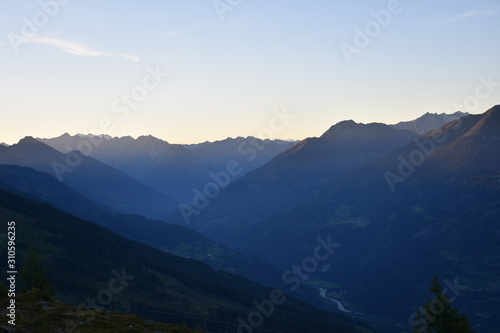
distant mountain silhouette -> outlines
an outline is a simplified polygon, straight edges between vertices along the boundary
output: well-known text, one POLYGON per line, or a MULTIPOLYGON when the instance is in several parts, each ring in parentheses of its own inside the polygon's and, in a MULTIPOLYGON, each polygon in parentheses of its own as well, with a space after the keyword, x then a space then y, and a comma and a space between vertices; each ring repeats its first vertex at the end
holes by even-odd
POLYGON ((451 114, 440 113, 442 114, 432 113, 427 113, 420 117, 414 120, 401 122, 390 126, 396 129, 406 129, 421 135, 427 133, 461 117, 469 115, 467 112, 456 111, 458 112, 451 114))
POLYGON ((209 178, 209 172, 204 163, 197 159, 182 145, 174 145, 151 136, 141 136, 135 139, 129 136, 120 138, 100 137, 93 135, 79 135, 71 136, 67 133, 59 137, 50 139, 41 139, 39 140, 62 152, 79 149, 83 151, 91 144, 89 155, 131 176, 137 180, 154 189, 174 198, 179 201, 184 201, 192 197, 192 188, 197 185, 205 183, 209 178), (83 141, 90 144, 82 144, 83 141))
POLYGON ((151 136, 141 136, 136 139, 130 137, 112 138, 108 136, 100 137, 93 135, 79 135, 71 136, 67 133, 57 138, 39 140, 63 153, 79 149, 97 159, 120 170, 146 185, 171 197, 181 202, 190 202, 194 196, 193 189, 197 187, 202 188, 207 183, 213 181, 210 172, 219 172, 226 169, 227 163, 231 161, 238 161, 241 170, 239 175, 232 177, 231 182, 258 166, 262 165, 277 154, 293 144, 285 141, 274 141, 251 138, 241 138, 183 146, 169 143, 151 136))
POLYGON ((177 203, 168 197, 140 183, 122 172, 95 159, 76 152, 64 154, 31 137, 26 137, 17 144, 7 147, 0 146, 0 164, 7 164, 30 167, 37 170, 45 172, 63 181, 77 191, 94 201, 125 213, 138 214, 153 218, 159 218, 176 209, 177 203))
POLYGON ((192 152, 195 157, 204 162, 213 170, 221 170, 225 169, 228 162, 232 160, 237 161, 243 170, 237 178, 256 168, 261 166, 296 143, 298 141, 271 140, 267 139, 264 140, 253 137, 238 137, 236 138, 228 138, 223 140, 211 142, 206 142, 198 144, 184 145, 188 150, 192 152))

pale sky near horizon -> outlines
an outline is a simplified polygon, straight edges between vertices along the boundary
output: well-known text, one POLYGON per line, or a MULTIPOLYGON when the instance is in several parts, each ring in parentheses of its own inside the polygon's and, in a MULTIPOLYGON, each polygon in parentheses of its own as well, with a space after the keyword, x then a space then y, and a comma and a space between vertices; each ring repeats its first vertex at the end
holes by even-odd
POLYGON ((0 142, 15 143, 24 136, 55 137, 67 132, 71 134, 94 132, 102 122, 111 129, 104 133, 114 136, 137 136, 150 134, 172 143, 193 143, 218 140, 230 137, 269 134, 264 128, 276 128, 272 135, 281 139, 299 139, 320 135, 335 123, 348 119, 364 123, 374 122, 395 123, 416 118, 427 112, 436 113, 462 111, 481 113, 500 102, 500 0, 400 0, 383 1, 375 0, 343 1, 329 0, 187 0, 141 1, 53 0, 27 1, 1 0, 0 5, 0 103, 1 113, 0 142), (294 115, 283 124, 274 119, 276 109, 294 115), (342 50, 348 44, 357 51, 347 58, 342 50), (162 72, 157 84, 149 72, 162 72), (121 96, 134 94, 131 101, 125 102, 121 96))

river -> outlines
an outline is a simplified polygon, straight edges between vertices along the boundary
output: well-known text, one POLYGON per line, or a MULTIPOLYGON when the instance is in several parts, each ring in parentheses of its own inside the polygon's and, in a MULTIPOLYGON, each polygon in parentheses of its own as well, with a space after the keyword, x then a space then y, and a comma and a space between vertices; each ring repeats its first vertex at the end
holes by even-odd
POLYGON ((339 310, 343 312, 349 313, 352 312, 348 310, 344 307, 343 303, 335 299, 326 296, 327 289, 323 288, 319 288, 317 287, 317 289, 319 289, 320 292, 320 296, 333 302, 336 303, 337 306, 339 310))

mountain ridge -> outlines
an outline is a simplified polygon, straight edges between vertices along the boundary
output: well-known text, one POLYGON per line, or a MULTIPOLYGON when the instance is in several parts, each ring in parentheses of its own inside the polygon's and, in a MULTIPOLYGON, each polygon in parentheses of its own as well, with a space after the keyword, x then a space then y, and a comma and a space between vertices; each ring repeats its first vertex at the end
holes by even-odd
POLYGON ((240 173, 232 177, 231 182, 266 161, 293 143, 239 137, 234 139, 190 145, 171 144, 163 140, 150 135, 143 135, 135 139, 129 136, 123 137, 109 137, 102 138, 91 135, 81 136, 71 136, 67 133, 51 139, 38 139, 62 152, 81 149, 85 153, 83 148, 90 145, 89 155, 127 174, 150 187, 175 199, 180 202, 190 202, 194 196, 193 189, 199 188, 212 181, 211 172, 217 173, 226 169, 228 163, 232 161, 238 162, 240 167, 240 173))
POLYGON ((64 182, 89 198, 102 204, 107 205, 114 209, 128 213, 140 214, 155 218, 160 218, 169 212, 173 211, 177 205, 175 201, 137 181, 124 173, 93 158, 75 151, 64 154, 31 137, 25 137, 16 144, 8 147, 0 147, 0 164, 9 164, 29 167, 46 173, 64 182))
MULTIPOLYGON (((264 165, 252 171, 229 185, 215 198, 211 201, 208 209, 193 217, 194 225, 199 230, 205 230, 208 222, 217 224, 221 221, 238 218, 242 211, 248 215, 248 219, 257 219, 277 211, 301 197, 309 195, 307 188, 335 178, 359 164, 384 155, 416 139, 418 135, 406 130, 397 130, 383 124, 358 124, 353 121, 345 121, 331 127, 320 138, 308 138, 297 143, 275 157, 264 165), (345 134, 354 128, 356 133, 345 134)), ((209 237, 218 237, 219 231, 214 231, 209 237)), ((176 223, 182 223, 178 217, 176 223)), ((224 228, 222 223, 219 227, 224 228)))
POLYGON ((281 286, 280 272, 277 268, 259 259, 245 255, 213 241, 205 237, 196 231, 185 226, 167 224, 162 222, 152 221, 140 216, 128 215, 115 211, 92 201, 64 183, 58 181, 48 174, 26 167, 6 165, 0 165, 0 186, 6 191, 27 197, 33 200, 46 203, 58 209, 106 228, 128 239, 152 246, 166 252, 189 258, 197 259, 209 265, 215 269, 223 270, 243 276, 268 286, 281 286))
POLYGON ((443 113, 439 114, 435 113, 430 113, 428 112, 421 116, 413 120, 407 121, 403 121, 393 125, 390 125, 391 127, 399 129, 407 129, 421 135, 425 134, 450 122, 470 114, 466 112, 456 111, 455 113, 449 114, 443 113))

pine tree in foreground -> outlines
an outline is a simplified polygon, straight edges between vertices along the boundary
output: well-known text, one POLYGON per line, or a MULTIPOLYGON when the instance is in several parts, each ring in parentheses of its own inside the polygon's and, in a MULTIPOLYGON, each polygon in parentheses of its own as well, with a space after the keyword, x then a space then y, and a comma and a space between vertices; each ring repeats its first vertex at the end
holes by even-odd
POLYGON ((35 246, 31 246, 28 254, 24 261, 24 263, 21 274, 26 285, 26 290, 30 293, 34 294, 46 301, 53 301, 53 297, 55 290, 50 280, 47 276, 47 269, 44 265, 43 259, 40 256, 35 246))
POLYGON ((454 308, 451 304, 452 303, 443 290, 442 286, 439 284, 437 275, 435 276, 430 289, 434 296, 433 298, 428 298, 426 303, 423 307, 423 311, 419 312, 415 322, 413 333, 475 333, 470 326, 467 315, 459 313, 458 309, 454 308))

